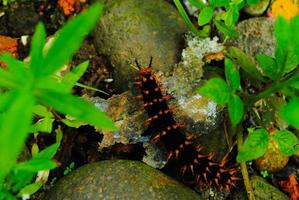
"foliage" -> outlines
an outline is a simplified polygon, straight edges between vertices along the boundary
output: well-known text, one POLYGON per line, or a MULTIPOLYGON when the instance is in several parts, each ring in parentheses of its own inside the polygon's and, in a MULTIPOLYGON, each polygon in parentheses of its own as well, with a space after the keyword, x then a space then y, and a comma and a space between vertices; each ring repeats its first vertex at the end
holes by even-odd
POLYGON ((299 120, 298 116, 299 108, 299 70, 298 66, 299 62, 299 38, 296 36, 299 32, 299 14, 290 21, 280 17, 277 18, 275 24, 275 35, 276 39, 275 58, 264 54, 257 54, 256 58, 259 68, 258 68, 253 60, 239 49, 234 47, 228 49, 225 61, 225 74, 226 82, 220 78, 213 78, 207 81, 203 86, 198 89, 199 94, 206 96, 221 105, 227 104, 229 117, 233 127, 237 127, 236 131, 242 131, 242 125, 243 119, 246 120, 248 116, 244 116, 244 113, 248 113, 252 116, 257 115, 256 127, 247 129, 249 133, 237 156, 237 161, 242 162, 256 159, 264 154, 267 150, 269 139, 269 132, 266 130, 276 124, 281 130, 274 132, 273 137, 278 146, 281 153, 287 156, 295 154, 299 149, 298 145, 299 141, 297 137, 283 126, 279 127, 279 121, 283 121, 293 127, 299 129, 299 120), (272 107, 268 110, 274 110, 269 118, 268 114, 255 114, 260 112, 255 106, 263 101, 266 105, 272 107), (281 103, 271 106, 270 99, 280 98, 281 103), (251 86, 255 88, 253 95, 250 90, 251 86), (276 96, 278 92, 283 98, 276 96), (262 128, 255 129, 257 126, 262 128))
POLYGON ((56 143, 33 156, 30 160, 17 163, 17 159, 24 145, 25 140, 30 132, 52 132, 53 115, 46 107, 53 108, 61 113, 70 115, 80 120, 103 129, 117 130, 111 119, 93 105, 82 99, 71 94, 71 89, 87 68, 88 62, 85 62, 77 66, 60 81, 54 78, 54 74, 66 63, 70 60, 79 47, 84 38, 96 23, 102 12, 102 4, 96 3, 81 14, 66 23, 64 27, 59 30, 51 47, 45 51, 46 33, 43 24, 38 24, 32 40, 30 55, 30 63, 28 64, 19 61, 7 54, 2 54, 0 58, 7 66, 7 70, 0 67, 0 86, 4 92, 0 94, 0 161, 0 199, 15 199, 14 195, 20 196, 33 193, 42 185, 39 181, 28 185, 31 181, 34 174, 42 170, 47 170, 55 168, 58 164, 51 159, 59 147, 59 138, 56 143), (32 125, 32 120, 34 116, 40 116, 36 123, 32 125))
POLYGON ((237 32, 233 29, 235 29, 235 25, 238 20, 239 16, 239 12, 244 6, 256 3, 260 0, 209 0, 207 4, 202 0, 189 0, 190 4, 195 7, 199 9, 200 11, 198 15, 198 25, 203 29, 198 31, 192 24, 185 11, 179 0, 174 0, 175 5, 182 16, 185 22, 191 31, 196 35, 200 37, 207 37, 211 30, 210 25, 211 23, 215 25, 217 29, 221 32, 227 37, 237 37, 237 32))
POLYGON ((238 71, 235 65, 230 59, 226 58, 225 61, 225 72, 226 82, 220 78, 211 78, 208 82, 198 89, 198 93, 208 97, 214 101, 218 104, 222 105, 224 104, 228 104, 228 108, 229 114, 231 121, 234 126, 238 124, 243 116, 244 112, 244 107, 243 102, 237 93, 240 89, 240 76, 238 71))
POLYGON ((2 4, 5 6, 9 5, 7 4, 13 2, 15 0, 2 0, 2 4))

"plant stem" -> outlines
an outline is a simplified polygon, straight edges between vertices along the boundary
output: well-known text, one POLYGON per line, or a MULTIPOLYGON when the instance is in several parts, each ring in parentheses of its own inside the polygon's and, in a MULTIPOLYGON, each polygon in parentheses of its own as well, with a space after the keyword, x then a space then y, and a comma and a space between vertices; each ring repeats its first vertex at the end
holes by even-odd
POLYGON ((288 86, 297 81, 299 81, 299 74, 295 74, 295 75, 290 77, 290 78, 283 80, 284 81, 274 83, 274 84, 263 91, 257 94, 251 95, 248 97, 249 99, 248 105, 249 107, 254 103, 259 100, 267 97, 276 92, 277 92, 284 87, 288 86))
POLYGON ((195 28, 188 16, 188 15, 185 10, 183 6, 180 2, 180 0, 173 0, 178 10, 184 21, 187 26, 191 31, 192 32, 199 37, 206 37, 207 35, 200 32, 195 28))
MULTIPOLYGON (((251 200, 255 200, 253 189, 250 182, 249 175, 247 169, 246 162, 241 162, 240 165, 244 183, 247 193, 248 199, 251 200)), ((240 122, 235 130, 236 132, 237 130, 237 142, 238 150, 239 152, 241 148, 243 143, 243 133, 242 128, 241 126, 242 122, 240 122)))

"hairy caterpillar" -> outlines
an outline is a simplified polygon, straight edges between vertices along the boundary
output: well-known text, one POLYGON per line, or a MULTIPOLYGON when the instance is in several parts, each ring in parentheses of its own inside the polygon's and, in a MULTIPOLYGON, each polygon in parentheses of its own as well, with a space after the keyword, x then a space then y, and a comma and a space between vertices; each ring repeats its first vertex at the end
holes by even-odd
POLYGON ((135 84, 139 86, 142 95, 136 97, 143 100, 142 107, 146 110, 148 117, 145 124, 149 124, 145 133, 146 135, 151 134, 152 138, 152 141, 164 145, 167 152, 167 160, 169 161, 174 160, 179 166, 182 179, 186 182, 196 184, 200 186, 207 185, 214 186, 221 190, 230 191, 232 186, 234 186, 236 182, 239 178, 237 176, 237 169, 227 167, 227 161, 226 157, 220 162, 215 162, 212 160, 214 155, 213 153, 205 154, 202 153, 203 146, 195 146, 192 141, 192 138, 185 134, 182 129, 182 125, 179 124, 174 120, 173 113, 166 103, 172 96, 163 96, 155 75, 151 67, 152 57, 149 64, 147 67, 140 67, 137 61, 136 62, 139 72, 139 77, 136 81, 135 84))

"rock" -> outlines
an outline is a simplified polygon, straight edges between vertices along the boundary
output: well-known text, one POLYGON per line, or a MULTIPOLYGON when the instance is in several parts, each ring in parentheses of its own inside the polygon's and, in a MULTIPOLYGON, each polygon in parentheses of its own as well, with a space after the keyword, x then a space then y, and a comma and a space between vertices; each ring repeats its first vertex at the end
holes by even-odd
POLYGON ((217 105, 213 102, 202 96, 196 93, 196 90, 202 82, 203 71, 203 67, 205 64, 205 59, 206 55, 217 53, 224 51, 224 46, 217 42, 218 38, 209 39, 209 38, 202 39, 192 35, 193 34, 187 34, 186 39, 187 46, 182 53, 182 60, 179 64, 175 65, 172 76, 165 77, 164 75, 160 77, 162 86, 166 89, 167 93, 171 94, 174 98, 168 103, 172 106, 176 108, 175 111, 177 114, 176 121, 181 121, 187 125, 187 131, 197 135, 210 133, 218 127, 221 120, 221 110, 217 108, 217 105))
POLYGON ((86 165, 72 172, 67 176, 58 181, 49 192, 45 200, 93 200, 97 199, 108 200, 116 199, 127 200, 166 200, 170 199, 185 200, 201 199, 198 194, 182 184, 168 177, 161 172, 150 167, 138 161, 118 160, 109 160, 86 165))
POLYGON ((146 113, 141 109, 137 109, 139 108, 139 104, 134 98, 133 94, 129 91, 119 95, 115 95, 107 100, 96 97, 94 98, 90 98, 88 99, 108 115, 116 124, 120 131, 112 132, 108 131, 98 130, 99 132, 103 133, 103 139, 99 147, 99 150, 102 150, 103 148, 107 148, 117 143, 128 144, 133 144, 139 142, 144 142, 149 140, 140 136, 145 131, 144 122, 146 118, 146 113))
POLYGON ((259 16, 263 14, 267 9, 269 5, 270 1, 271 0, 262 0, 257 3, 249 5, 244 8, 245 12, 252 16, 259 16))
POLYGON ((39 14, 35 11, 34 4, 33 2, 25 2, 21 3, 15 3, 10 5, 9 8, 6 13, 7 14, 6 18, 7 28, 9 30, 9 34, 14 36, 18 36, 27 35, 33 34, 35 27, 39 20, 39 14))
POLYGON ((151 1, 135 0, 113 0, 105 1, 105 12, 93 33, 95 40, 95 44, 99 53, 108 56, 114 71, 115 84, 118 91, 124 91, 128 89, 128 83, 132 81, 137 74, 135 60, 136 58, 142 67, 149 64, 150 57, 153 56, 153 69, 168 72, 173 68, 174 64, 178 62, 183 40, 183 33, 187 30, 181 18, 174 7, 162 0, 151 1))
POLYGON ((257 53, 264 53, 273 57, 276 43, 274 36, 274 19, 267 17, 257 17, 255 18, 251 18, 247 20, 241 21, 237 26, 237 30, 240 36, 236 39, 232 39, 228 41, 228 45, 232 45, 237 47, 243 50, 247 54, 254 58, 257 53))
MULTIPOLYGON (((262 178, 258 176, 254 176, 252 177, 251 178, 251 184, 253 188, 255 199, 256 200, 289 200, 288 196, 283 193, 280 191, 275 187, 270 184, 265 180, 262 178)), ((235 195, 233 199, 236 200, 242 200, 247 199, 245 188, 244 189, 235 195)))
MULTIPOLYGON (((195 140, 195 142, 207 147, 207 151, 214 151, 221 159, 226 152, 225 140, 223 136, 223 131, 217 130, 223 118, 221 109, 218 109, 216 104, 206 98, 196 94, 196 89, 200 84, 203 73, 204 57, 208 54, 221 52, 225 49, 222 44, 217 43, 217 37, 212 40, 208 39, 200 39, 191 35, 186 36, 188 46, 183 50, 182 57, 182 61, 174 67, 173 75, 167 76, 162 72, 156 73, 157 78, 162 86, 165 90, 164 95, 170 94, 174 97, 168 101, 170 109, 172 106, 175 119, 178 123, 182 123, 186 126, 184 130, 188 135, 192 135, 195 140), (218 136, 224 140, 217 140, 218 136)), ((110 116, 119 128, 119 132, 113 132, 103 131, 103 139, 100 145, 100 150, 108 148, 117 143, 128 144, 135 144, 142 141, 147 155, 142 160, 154 168, 162 168, 166 162, 166 152, 163 152, 163 147, 154 145, 149 141, 151 137, 143 137, 142 134, 148 127, 143 125, 147 117, 144 109, 138 109, 143 102, 134 98, 140 93, 139 88, 134 87, 132 92, 128 91, 119 95, 114 95, 111 99, 105 100, 98 98, 91 98, 91 101, 99 107, 110 116)))

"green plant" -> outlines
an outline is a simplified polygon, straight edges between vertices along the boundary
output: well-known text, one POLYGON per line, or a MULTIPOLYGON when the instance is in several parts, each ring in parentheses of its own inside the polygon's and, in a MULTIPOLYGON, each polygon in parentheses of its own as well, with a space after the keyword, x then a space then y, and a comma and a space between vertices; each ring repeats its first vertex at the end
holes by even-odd
POLYGON ((237 32, 233 29, 235 29, 235 25, 238 20, 239 16, 239 11, 246 5, 257 3, 260 0, 209 0, 207 4, 202 0, 189 0, 190 4, 194 6, 200 10, 198 17, 198 25, 203 29, 198 31, 193 25, 190 20, 179 0, 173 0, 179 12, 183 18, 186 24, 192 32, 196 35, 200 37, 206 37, 210 32, 210 23, 213 22, 217 29, 221 32, 227 37, 237 37, 237 32), (217 10, 218 12, 214 12, 217 10))
POLYGON ((277 18, 275 24, 275 32, 276 42, 275 57, 257 53, 256 58, 259 67, 244 53, 236 47, 229 47, 226 55, 225 64, 225 73, 226 82, 221 78, 213 78, 207 81, 203 86, 198 89, 198 93, 208 97, 220 105, 227 105, 231 126, 231 133, 237 133, 238 151, 237 161, 241 163, 241 169, 246 187, 250 195, 253 194, 250 186, 247 172, 245 162, 251 160, 261 157, 267 151, 269 140, 269 134, 267 129, 272 127, 274 123, 276 128, 280 129, 273 133, 273 137, 283 155, 290 156, 299 151, 299 140, 292 131, 286 129, 288 125, 299 130, 299 120, 298 116, 299 106, 299 70, 298 66, 299 62, 299 39, 297 36, 299 32, 299 14, 290 21, 288 21, 281 17, 277 18), (254 118, 256 124, 248 129, 248 136, 243 144, 243 131, 242 123, 249 118, 254 118), (255 91, 251 92, 252 86, 255 91), (256 107, 261 104, 260 108, 256 107))
POLYGON ((53 116, 44 106, 52 108, 64 114, 67 114, 85 122, 103 129, 116 130, 114 123, 102 112, 93 105, 79 97, 73 96, 71 90, 88 66, 88 62, 84 62, 73 69, 73 71, 65 75, 62 80, 57 80, 54 75, 64 64, 68 62, 79 47, 84 38, 96 23, 102 12, 102 4, 96 3, 90 7, 90 8, 68 22, 58 32, 51 46, 45 51, 46 33, 43 24, 38 24, 32 40, 29 64, 19 61, 7 54, 2 54, 0 58, 7 66, 7 70, 0 68, 0 86, 3 92, 0 95, 0 199, 15 199, 15 195, 20 197, 24 194, 30 194, 34 192, 39 188, 41 183, 37 182, 28 185, 32 179, 33 175, 40 170, 48 170, 56 167, 57 163, 51 160, 59 146, 59 138, 56 143, 33 156, 29 161, 21 162, 17 163, 17 159, 24 145, 25 140, 30 132, 47 131, 52 131, 53 116), (32 125, 32 120, 34 115, 40 115, 42 118, 32 125))
POLYGON ((7 6, 9 2, 12 2, 14 0, 2 0, 2 4, 5 6, 7 6))

